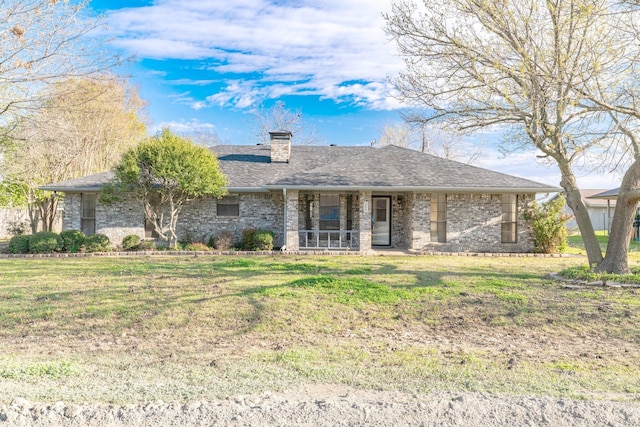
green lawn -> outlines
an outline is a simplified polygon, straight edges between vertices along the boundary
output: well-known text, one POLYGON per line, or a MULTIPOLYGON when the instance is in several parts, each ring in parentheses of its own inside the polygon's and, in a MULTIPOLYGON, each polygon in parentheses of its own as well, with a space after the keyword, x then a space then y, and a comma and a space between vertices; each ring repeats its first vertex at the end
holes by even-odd
POLYGON ((1 402, 20 396, 35 401, 87 402, 184 401, 284 389, 306 383, 339 383, 357 387, 422 392, 436 389, 516 394, 544 394, 581 397, 634 398, 640 391, 640 301, 635 290, 615 289, 568 290, 547 280, 547 273, 583 264, 585 258, 377 257, 339 256, 333 257, 273 256, 129 257, 118 258, 0 259, 0 376, 1 402))
MULTIPOLYGON (((584 244, 582 238, 580 234, 575 234, 568 237, 567 241, 568 245, 567 253, 580 254, 585 254, 584 248, 584 244)), ((599 242, 603 254, 605 253, 609 237, 604 231, 599 231, 601 232, 597 232, 597 238, 599 242)), ((640 242, 633 239, 630 243, 629 250, 630 254, 635 255, 640 254, 640 242)))

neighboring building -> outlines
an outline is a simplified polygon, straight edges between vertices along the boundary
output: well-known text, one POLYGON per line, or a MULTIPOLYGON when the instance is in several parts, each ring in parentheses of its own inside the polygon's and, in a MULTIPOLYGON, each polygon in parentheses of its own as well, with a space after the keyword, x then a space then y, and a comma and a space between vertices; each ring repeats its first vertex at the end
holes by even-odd
MULTIPOLYGON (((601 189, 584 189, 580 191, 582 200, 589 214, 590 219, 595 231, 608 231, 610 228, 610 222, 615 211, 616 197, 606 198, 600 196, 609 192, 611 190, 601 189)), ((565 202, 564 212, 572 216, 566 225, 568 230, 577 230, 578 226, 572 211, 565 202)), ((617 197, 617 188, 616 190, 616 195, 617 197)))
MULTIPOLYGON (((289 250, 318 249, 349 249, 367 253, 373 248, 401 248, 417 251, 530 252, 535 248, 523 220, 523 208, 534 200, 537 193, 558 192, 558 188, 394 146, 381 147, 291 146, 290 132, 271 132, 271 145, 212 147, 228 180, 228 195, 219 200, 209 199, 195 201, 186 206, 179 219, 178 235, 205 240, 223 230, 230 230, 240 240, 242 230, 248 228, 268 229, 275 233, 275 245, 289 250)), ((106 206, 100 203, 97 196, 103 184, 112 179, 113 174, 109 172, 44 186, 48 190, 65 192, 65 229, 81 229, 88 234, 96 232, 108 235, 113 243, 119 244, 125 235, 134 234, 150 239, 153 230, 146 226, 140 202, 132 198, 117 205, 106 206)))

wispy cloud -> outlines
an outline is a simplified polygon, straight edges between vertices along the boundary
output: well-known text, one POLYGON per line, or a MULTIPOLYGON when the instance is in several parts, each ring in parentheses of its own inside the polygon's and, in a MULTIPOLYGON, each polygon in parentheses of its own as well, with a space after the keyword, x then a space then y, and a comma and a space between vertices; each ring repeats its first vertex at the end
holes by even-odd
POLYGON ((158 0, 151 6, 121 9, 109 13, 108 18, 118 46, 142 58, 196 61, 224 80, 223 86, 205 100, 211 104, 244 108, 262 100, 283 95, 315 95, 372 109, 393 109, 398 107, 386 78, 402 69, 402 61, 394 54, 396 46, 389 42, 382 29, 385 24, 381 14, 390 8, 389 0, 359 0, 341 1, 302 0, 292 1, 240 0, 229 2, 207 2, 199 0, 158 0))
POLYGON ((153 127, 152 131, 158 131, 165 128, 169 128, 175 132, 182 133, 205 132, 203 131, 210 132, 215 131, 216 127, 210 123, 202 122, 196 119, 192 119, 188 121, 172 121, 159 123, 158 125, 153 127))

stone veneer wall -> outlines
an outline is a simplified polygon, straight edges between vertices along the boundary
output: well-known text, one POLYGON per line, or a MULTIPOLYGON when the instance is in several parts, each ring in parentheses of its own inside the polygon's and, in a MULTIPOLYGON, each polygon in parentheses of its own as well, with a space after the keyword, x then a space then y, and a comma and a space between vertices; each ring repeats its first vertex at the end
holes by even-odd
MULTIPOLYGON (((253 193, 236 195, 239 201, 240 217, 217 217, 216 208, 216 200, 210 199, 194 201, 187 204, 180 215, 176 231, 180 239, 189 236, 192 240, 206 242, 212 236, 223 230, 230 230, 238 242, 242 239, 242 230, 249 228, 264 229, 273 231, 275 235, 274 246, 281 246, 283 241, 284 218, 282 205, 284 197, 278 193, 253 193)), ((124 236, 132 234, 144 237, 144 216, 140 202, 133 198, 124 198, 121 202, 110 205, 103 205, 98 200, 96 208, 96 233, 106 234, 114 246, 121 245, 124 236)), ((81 193, 66 193, 65 198, 65 213, 63 229, 80 229, 81 223, 80 213, 81 207, 81 193)))
POLYGON ((236 241, 242 241, 242 231, 249 228, 270 230, 274 232, 274 247, 280 247, 283 243, 284 227, 283 196, 279 191, 272 193, 252 193, 230 194, 229 196, 238 198, 239 204, 239 217, 218 217, 216 210, 216 199, 209 199, 193 201, 185 207, 178 223, 177 232, 179 237, 189 235, 193 241, 202 241, 206 243, 210 236, 215 236, 219 231, 227 230, 232 232, 236 241))
MULTIPOLYGON (((502 215, 500 194, 447 194, 447 243, 430 243, 430 232, 422 233, 423 241, 421 249, 426 250, 454 252, 529 252, 534 250, 533 242, 527 229, 523 214, 526 205, 534 200, 534 195, 518 195, 517 243, 501 243, 501 223, 502 215)), ((424 225, 430 223, 429 212, 428 209, 421 219, 421 227, 424 231, 424 225)))
POLYGON ((81 193, 66 193, 64 199, 64 209, 63 230, 79 230, 81 226, 81 218, 80 214, 81 204, 81 193))
POLYGON ((299 191, 297 190, 288 190, 286 197, 287 208, 286 229, 286 244, 288 250, 298 250, 299 248, 299 191))
MULTIPOLYGON (((124 237, 128 235, 137 235, 143 238, 145 234, 144 227, 144 216, 142 204, 140 201, 132 197, 126 197, 120 202, 108 205, 101 204, 98 199, 96 203, 96 232, 108 236, 113 246, 120 246, 124 237)), ((80 209, 78 209, 78 218, 79 214, 80 209)), ((78 198, 78 203, 80 202, 80 198, 78 198)), ((81 220, 78 219, 78 225, 81 220)))
POLYGON ((408 227, 409 231, 407 237, 406 244, 408 248, 416 250, 422 250, 426 245, 430 243, 430 194, 419 193, 417 194, 411 194, 407 196, 407 213, 408 227))
POLYGON ((408 195, 401 194, 392 196, 391 205, 392 214, 391 212, 392 226, 391 231, 392 235, 391 244, 391 248, 403 248, 408 247, 407 243, 410 235, 410 224, 409 220, 410 218, 409 199, 408 195))
MULTIPOLYGON (((392 197, 392 247, 407 247, 414 250, 429 251, 470 252, 532 252, 534 247, 523 217, 523 212, 526 205, 534 200, 534 194, 518 195, 518 230, 517 243, 501 243, 501 196, 497 194, 447 194, 447 243, 430 243, 430 193, 398 195, 392 197)), ((274 246, 282 246, 284 233, 283 196, 280 192, 267 193, 253 193, 230 195, 239 198, 240 217, 216 217, 216 200, 210 199, 191 202, 186 206, 181 214, 177 230, 179 238, 189 236, 195 241, 203 241, 223 230, 230 230, 238 242, 242 237, 242 230, 249 228, 267 229, 275 233, 274 246)), ((120 245, 124 236, 134 234, 144 237, 144 220, 140 202, 132 198, 107 207, 98 202, 96 208, 96 232, 107 235, 114 245, 120 245)), ((365 251, 370 247, 370 225, 371 193, 363 192, 353 195, 353 230, 359 230, 361 224, 369 228, 363 233, 354 233, 354 247, 360 247, 360 239, 364 236, 363 246, 365 251), (369 213, 360 212, 366 199, 369 204, 369 213)), ((67 193, 65 197, 65 212, 63 229, 80 229, 80 193, 67 193)), ((294 208, 297 200, 298 218, 290 217, 292 224, 297 218, 299 229, 304 229, 307 194, 291 195, 289 207, 294 208)), ((319 211, 319 195, 314 193, 314 208, 319 211)), ((314 218, 318 218, 319 212, 314 212, 314 218)), ((296 210, 292 210, 290 215, 295 215, 296 210)))

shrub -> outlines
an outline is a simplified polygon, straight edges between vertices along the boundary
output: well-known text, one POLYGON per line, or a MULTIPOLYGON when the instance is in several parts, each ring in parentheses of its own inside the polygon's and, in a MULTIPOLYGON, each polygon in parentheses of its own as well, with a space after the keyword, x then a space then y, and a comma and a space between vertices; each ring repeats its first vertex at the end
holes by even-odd
POLYGON ((185 245, 184 250, 187 251, 210 251, 211 249, 210 247, 203 243, 199 242, 194 242, 196 243, 192 243, 185 245))
POLYGON ((273 249, 274 233, 270 231, 266 230, 257 230, 253 236, 253 250, 262 251, 269 251, 273 249))
POLYGON ((567 236, 566 221, 571 217, 562 211, 565 201, 564 197, 558 195, 555 199, 543 204, 539 204, 535 201, 524 211, 524 217, 532 234, 536 252, 545 253, 552 253, 563 252, 566 248, 566 240, 567 236))
POLYGON ((128 251, 136 250, 137 249, 141 239, 138 235, 128 235, 123 238, 122 245, 123 250, 128 251))
POLYGON ((58 233, 45 231, 41 231, 31 236, 29 242, 29 252, 36 254, 50 253, 62 250, 64 242, 58 233))
POLYGON ((105 252, 109 250, 110 244, 109 238, 103 234, 94 234, 87 237, 85 243, 86 248, 87 252, 105 252))
POLYGON ((156 243, 153 241, 140 241, 137 246, 137 250, 143 251, 154 250, 156 249, 156 243))
POLYGON ((74 253, 79 251, 85 242, 86 236, 82 231, 78 230, 65 230, 60 233, 60 237, 62 238, 63 242, 63 250, 74 253))
POLYGON ((213 243, 215 244, 212 246, 219 250, 223 250, 225 251, 230 250, 233 246, 234 242, 233 241, 233 235, 231 231, 227 230, 222 230, 216 235, 213 243))
POLYGON ((246 229, 242 231, 243 240, 242 245, 242 249, 246 251, 250 251, 254 250, 254 236, 257 230, 255 229, 246 229))
POLYGON ((8 247, 8 252, 12 254, 25 254, 29 252, 29 248, 30 236, 26 235, 15 235, 10 239, 8 247))

